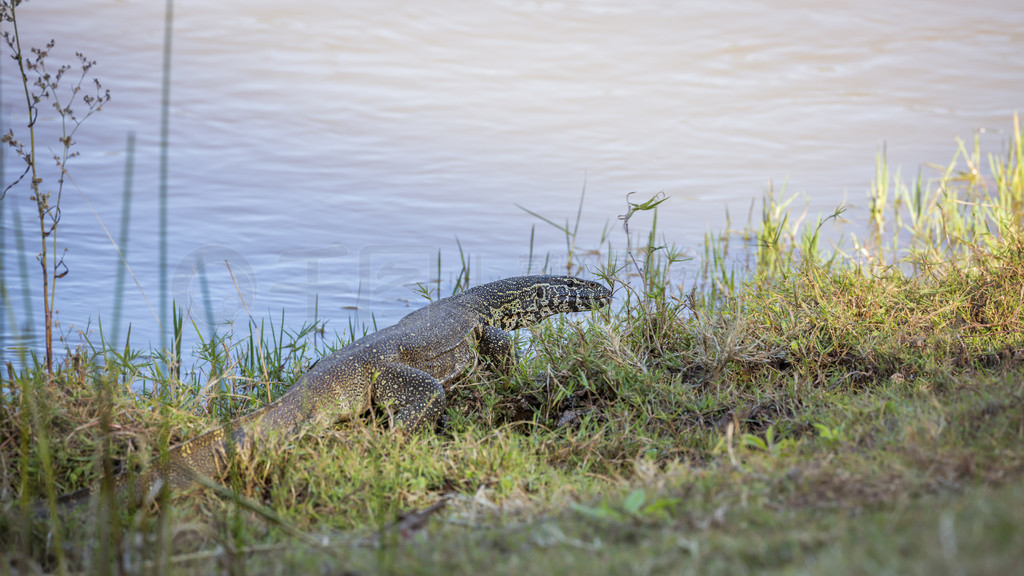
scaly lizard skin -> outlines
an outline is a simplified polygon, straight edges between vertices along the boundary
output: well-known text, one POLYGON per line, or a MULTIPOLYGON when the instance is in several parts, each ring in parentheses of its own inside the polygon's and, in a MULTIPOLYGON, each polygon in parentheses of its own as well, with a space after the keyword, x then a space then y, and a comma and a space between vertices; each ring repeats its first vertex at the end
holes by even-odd
MULTIPOLYGON (((289 433, 301 427, 321 428, 359 415, 376 406, 387 410, 393 427, 406 433, 432 428, 444 410, 446 386, 474 361, 474 347, 482 355, 507 366, 514 353, 510 331, 534 324, 556 314, 597 309, 611 302, 612 293, 601 284, 569 276, 528 276, 509 278, 478 286, 432 303, 405 316, 398 323, 367 336, 317 361, 282 397, 256 411, 171 448, 161 462, 154 461, 143 473, 133 477, 123 474, 114 479, 117 502, 130 509, 138 507, 148 495, 166 485, 174 491, 191 486, 199 475, 215 478, 226 469, 231 451, 245 452, 270 434, 289 433)), ((100 483, 61 498, 64 507, 77 505, 98 489, 100 483)))

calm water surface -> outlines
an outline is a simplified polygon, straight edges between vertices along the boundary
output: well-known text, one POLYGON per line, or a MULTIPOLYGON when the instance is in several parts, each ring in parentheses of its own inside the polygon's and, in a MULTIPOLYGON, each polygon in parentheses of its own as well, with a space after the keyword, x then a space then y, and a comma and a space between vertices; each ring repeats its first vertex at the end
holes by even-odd
MULTIPOLYGON (((659 214, 659 224, 670 240, 697 254, 705 231, 723 228, 727 205, 736 220, 745 220, 748 206, 773 183, 825 215, 842 202, 863 207, 878 150, 885 143, 891 163, 913 175, 925 162, 949 162, 958 136, 970 140, 979 129, 985 150, 1004 150, 1014 111, 1024 109, 1024 1, 771 1, 764 0, 531 2, 494 0, 417 2, 312 0, 287 6, 270 0, 177 1, 174 16, 169 169, 169 274, 171 295, 201 327, 233 321, 241 329, 247 313, 297 326, 318 312, 332 330, 344 331, 349 322, 391 324, 421 302, 412 287, 439 277, 448 282, 460 267, 459 244, 467 256, 475 283, 527 272, 531 226, 537 225, 535 253, 565 254, 562 235, 516 207, 517 203, 560 222, 575 216, 580 190, 587 187, 579 243, 596 248, 605 225, 614 226, 630 190, 644 198, 662 190, 671 197, 659 214)), ((60 236, 70 273, 57 285, 60 329, 77 343, 79 330, 110 332, 118 257, 107 234, 119 238, 127 133, 137 136, 127 260, 137 281, 125 284, 121 339, 130 321, 133 344, 159 346, 158 201, 160 93, 164 3, 156 0, 33 0, 19 10, 24 44, 58 40, 51 61, 71 61, 76 50, 99 62, 95 72, 114 99, 80 128, 63 203, 60 236)), ((40 327, 35 209, 24 186, 11 190, 2 202, 4 309, 0 338, 2 360, 16 359, 27 327, 40 327), (24 306, 20 261, 29 269, 32 314, 24 306), (25 250, 17 250, 15 217, 25 232, 25 250)), ((11 61, 2 59, 2 124, 23 135, 26 115, 11 61)), ((44 150, 55 148, 57 119, 47 109, 38 122, 44 150)), ((16 178, 21 162, 5 150, 5 180, 16 178)), ((610 238, 620 248, 625 240, 616 227, 610 238)))

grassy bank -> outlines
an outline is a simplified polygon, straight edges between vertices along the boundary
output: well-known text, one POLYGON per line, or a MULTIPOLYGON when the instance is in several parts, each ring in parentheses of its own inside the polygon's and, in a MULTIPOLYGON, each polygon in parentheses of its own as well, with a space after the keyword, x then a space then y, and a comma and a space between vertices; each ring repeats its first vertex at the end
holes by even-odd
MULTIPOLYGON (((984 164, 975 147, 961 145, 952 162, 932 178, 902 183, 879 158, 866 235, 845 239, 845 249, 826 249, 818 223, 794 225, 787 206, 767 197, 761 219, 741 231, 708 236, 701 277, 677 279, 677 253, 659 244, 657 231, 617 260, 605 247, 605 266, 593 271, 616 289, 616 305, 589 318, 558 318, 523 335, 530 352, 510 375, 475 367, 453 387, 442 430, 400 443, 374 415, 271 445, 237 459, 224 481, 231 494, 203 486, 130 514, 101 503, 71 523, 41 520, 30 514, 33 503, 89 485, 106 469, 142 466, 163 449, 278 397, 314 360, 347 339, 325 338, 314 324, 291 334, 268 324, 206 340, 192 353, 111 349, 99 342, 69 353, 50 379, 41 366, 19 371, 8 365, 0 383, 0 573, 60 569, 138 573, 524 573, 862 573, 1007 572, 1024 557, 1024 318, 1024 234, 1024 172, 1021 127, 1016 122, 1009 153, 984 164)), ((636 219, 653 214, 654 202, 634 205, 636 219)))

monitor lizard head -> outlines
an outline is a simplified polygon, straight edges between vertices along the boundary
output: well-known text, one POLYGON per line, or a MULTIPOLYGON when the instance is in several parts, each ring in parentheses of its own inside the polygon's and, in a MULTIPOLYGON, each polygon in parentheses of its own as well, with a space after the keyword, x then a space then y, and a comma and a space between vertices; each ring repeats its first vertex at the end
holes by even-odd
POLYGON ((611 303, 613 293, 601 283, 570 276, 525 276, 509 278, 469 289, 464 293, 483 303, 485 323, 507 330, 513 330, 537 323, 555 314, 593 310, 611 303))

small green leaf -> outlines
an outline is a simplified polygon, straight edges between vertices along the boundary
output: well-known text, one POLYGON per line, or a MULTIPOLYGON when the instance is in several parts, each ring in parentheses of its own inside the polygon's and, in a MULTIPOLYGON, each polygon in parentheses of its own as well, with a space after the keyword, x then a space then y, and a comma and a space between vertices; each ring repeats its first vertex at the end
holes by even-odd
POLYGON ((609 508, 605 505, 599 507, 593 507, 582 505, 583 504, 571 503, 571 508, 577 512, 587 516, 601 520, 606 520, 617 521, 622 519, 622 515, 616 511, 609 508))
POLYGON ((677 498, 661 498, 652 502, 643 508, 642 513, 645 516, 650 516, 663 515, 664 511, 677 505, 681 501, 677 498))
POLYGON ((627 513, 633 515, 637 514, 643 506, 643 505, 646 500, 646 495, 644 489, 637 489, 627 496, 623 503, 623 510, 627 513))
POLYGON ((765 451, 769 448, 763 438, 750 434, 744 434, 741 441, 744 446, 765 451))

